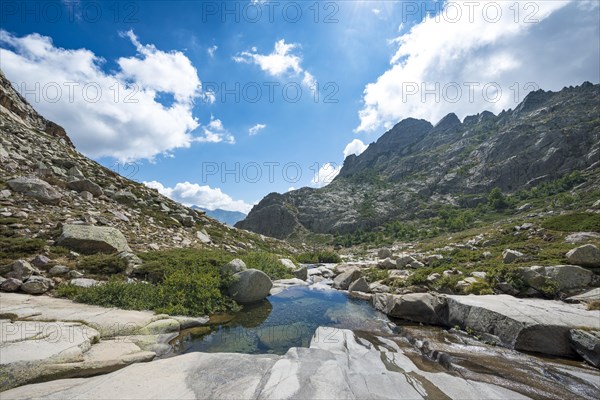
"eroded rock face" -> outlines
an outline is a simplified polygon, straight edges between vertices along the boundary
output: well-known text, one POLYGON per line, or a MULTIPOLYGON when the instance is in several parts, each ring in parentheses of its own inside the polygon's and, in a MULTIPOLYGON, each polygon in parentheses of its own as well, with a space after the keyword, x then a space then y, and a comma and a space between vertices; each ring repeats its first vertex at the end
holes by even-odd
POLYGON ((584 268, 573 265, 561 265, 557 266, 534 266, 522 269, 522 276, 525 283, 537 290, 542 289, 547 283, 547 278, 557 283, 559 290, 566 290, 586 287, 592 282, 593 276, 592 272, 584 268))
POLYGON ((392 317, 404 319, 412 321, 438 325, 446 325, 446 316, 445 299, 436 295, 428 293, 412 293, 403 295, 377 294, 372 299, 374 307, 379 310, 392 317))
POLYGON ((111 227, 105 227, 82 225, 64 225, 62 229, 62 235, 58 238, 57 244, 85 254, 104 253, 116 253, 125 251, 130 252, 131 250, 124 235, 118 229, 111 227))
POLYGON ((567 252, 566 256, 570 262, 576 265, 587 267, 600 267, 600 251, 595 245, 589 244, 585 244, 587 245, 580 246, 567 252))
POLYGON ((260 301, 268 296, 273 285, 269 277, 262 271, 254 269, 248 269, 234 274, 234 280, 228 289, 229 293, 236 302, 244 304, 260 301))
POLYGON ((372 342, 347 330, 319 328, 313 337, 309 348, 291 348, 284 356, 195 352, 150 363, 133 365, 113 374, 85 379, 65 380, 18 388, 4 393, 8 398, 19 399, 34 396, 38 398, 86 398, 103 399, 126 398, 235 399, 362 399, 375 398, 382 399, 469 398, 522 399, 526 397, 514 391, 493 384, 474 381, 438 368, 431 370, 420 369, 420 364, 413 362, 395 342, 386 338, 374 337, 372 342))
POLYGON ((30 177, 19 177, 6 182, 13 191, 21 193, 26 196, 34 198, 45 204, 57 205, 62 197, 60 192, 47 182, 38 178, 30 177))
POLYGON ((600 368, 600 332, 598 331, 587 332, 579 329, 574 329, 569 332, 569 336, 572 345, 576 352, 589 363, 595 367, 600 368))

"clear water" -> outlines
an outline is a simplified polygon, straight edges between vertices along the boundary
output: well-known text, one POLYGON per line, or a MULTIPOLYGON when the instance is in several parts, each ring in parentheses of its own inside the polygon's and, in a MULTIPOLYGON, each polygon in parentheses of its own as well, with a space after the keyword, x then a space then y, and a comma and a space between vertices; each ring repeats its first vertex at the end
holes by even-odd
POLYGON ((376 332, 389 332, 387 317, 373 308, 367 301, 349 297, 346 293, 335 290, 301 286, 294 286, 259 303, 248 305, 240 312, 228 317, 224 316, 212 318, 213 325, 185 331, 173 341, 175 353, 180 354, 197 351, 206 352, 231 352, 253 354, 285 354, 290 347, 308 347, 316 328, 320 326, 376 332))

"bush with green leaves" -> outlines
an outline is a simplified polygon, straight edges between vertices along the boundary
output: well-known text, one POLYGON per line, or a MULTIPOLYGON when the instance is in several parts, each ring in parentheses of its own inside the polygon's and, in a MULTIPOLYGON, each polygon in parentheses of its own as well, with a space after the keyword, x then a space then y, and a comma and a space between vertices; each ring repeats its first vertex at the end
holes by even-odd
POLYGON ((388 279, 389 277, 389 271, 387 270, 376 268, 369 268, 363 271, 363 275, 367 281, 367 282, 372 283, 378 281, 384 281, 388 279))
POLYGON ((0 237, 0 261, 5 262, 9 262, 21 258, 30 256, 36 253, 41 252, 46 245, 46 241, 41 239, 31 239, 19 237, 0 237))
POLYGON ((275 254, 263 252, 250 252, 240 257, 246 264, 249 269, 256 269, 260 270, 266 274, 272 279, 285 279, 294 277, 292 271, 287 267, 282 264, 279 260, 284 257, 275 254))
POLYGON ((328 250, 323 249, 310 252, 305 252, 300 254, 295 257, 298 262, 303 263, 309 264, 324 263, 337 263, 341 262, 341 258, 336 252, 328 250))
POLYGON ((511 203, 507 199, 502 192, 500 188, 496 187, 492 189, 488 196, 488 205, 493 209, 497 210, 501 210, 506 209, 511 207, 511 203))
POLYGON ((570 213, 548 218, 542 223, 542 227, 556 231, 571 232, 578 232, 582 231, 593 232, 600 232, 600 214, 594 213, 570 213))
POLYGON ((82 256, 77 263, 78 268, 95 275, 112 275, 124 272, 127 267, 127 262, 125 259, 113 254, 94 254, 96 255, 82 256))

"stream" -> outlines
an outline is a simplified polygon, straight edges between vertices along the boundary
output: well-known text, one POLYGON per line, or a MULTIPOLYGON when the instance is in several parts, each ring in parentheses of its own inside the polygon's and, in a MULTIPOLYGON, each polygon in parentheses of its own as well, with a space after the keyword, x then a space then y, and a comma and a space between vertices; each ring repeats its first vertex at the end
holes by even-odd
POLYGON ((258 354, 284 354, 292 347, 309 347, 311 339, 317 327, 321 326, 351 330, 377 347, 381 345, 381 338, 395 341, 406 356, 422 371, 456 374, 466 379, 495 384, 513 390, 531 398, 572 399, 600 399, 600 371, 581 361, 543 357, 485 344, 463 332, 390 319, 384 314, 374 309, 368 301, 351 297, 345 292, 330 289, 326 286, 317 284, 309 286, 293 286, 259 303, 245 306, 242 311, 231 315, 216 315, 211 318, 210 325, 186 330, 171 342, 174 349, 174 355, 192 352, 216 352, 258 354))

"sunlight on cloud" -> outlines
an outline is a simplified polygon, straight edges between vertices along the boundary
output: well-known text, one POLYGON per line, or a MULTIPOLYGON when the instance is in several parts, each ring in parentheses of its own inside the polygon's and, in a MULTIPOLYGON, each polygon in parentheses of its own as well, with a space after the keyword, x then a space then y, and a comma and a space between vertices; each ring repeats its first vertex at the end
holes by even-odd
POLYGON ((370 132, 390 127, 405 117, 423 118, 435 123, 448 113, 455 112, 460 118, 486 110, 497 113, 517 105, 532 88, 558 90, 567 85, 581 84, 584 79, 597 79, 599 67, 599 47, 597 14, 583 11, 582 7, 568 1, 539 1, 534 3, 496 2, 458 2, 444 3, 444 11, 440 15, 427 17, 391 42, 398 46, 390 61, 391 67, 373 82, 366 85, 363 96, 363 108, 359 111, 360 123, 356 130, 370 132), (497 21, 493 12, 483 13, 483 9, 501 7, 497 21), (493 90, 498 86, 503 91, 496 96, 493 90), (454 13, 449 7, 459 8, 463 13, 454 13), (515 3, 520 7, 520 14, 515 14, 515 3), (492 86, 491 90, 484 94, 484 88, 492 86), (547 51, 551 47, 561 51, 547 51), (475 7, 473 12, 469 12, 469 7, 475 7))
POLYGON ((303 84, 310 88, 315 84, 316 80, 312 74, 301 67, 302 57, 297 54, 292 53, 301 46, 295 43, 286 43, 284 38, 275 43, 273 52, 269 54, 263 54, 257 53, 257 48, 253 47, 250 52, 245 51, 240 53, 232 59, 236 62, 241 63, 255 64, 259 66, 261 70, 272 76, 280 78, 285 77, 300 78, 303 84))
POLYGON ((257 134, 267 126, 266 124, 261 124, 259 123, 255 125, 248 130, 250 136, 256 135, 257 134))
POLYGON ((311 179, 311 183, 318 187, 322 187, 326 186, 333 181, 333 180, 339 173, 342 167, 341 165, 337 166, 331 163, 327 163, 321 166, 317 174, 311 179))
POLYGON ((187 206, 194 205, 213 210, 218 208, 230 211, 239 211, 247 214, 253 206, 241 200, 234 200, 228 195, 222 192, 220 188, 212 188, 207 185, 200 185, 195 183, 185 182, 178 183, 172 188, 166 187, 161 183, 157 181, 151 181, 147 182, 143 182, 145 186, 155 189, 160 193, 170 198, 187 206))
POLYGON ((194 139, 194 141, 201 142, 215 143, 224 142, 231 144, 235 144, 235 138, 229 131, 225 129, 221 120, 220 119, 216 119, 211 114, 211 118, 210 123, 203 127, 203 132, 204 136, 198 137, 194 139))
MULTIPOLYGON (((151 159, 160 154, 179 148, 187 148, 196 140, 192 133, 200 124, 193 114, 194 100, 203 95, 197 71, 188 58, 180 51, 161 51, 151 44, 142 44, 132 30, 121 34, 129 39, 138 53, 132 57, 121 57, 116 61, 121 70, 108 73, 102 69, 105 60, 86 49, 69 50, 54 46, 51 38, 34 33, 23 37, 17 37, 0 29, 0 56, 5 75, 36 109, 41 114, 63 126, 80 151, 91 157, 109 156, 122 160, 151 159), (162 104, 158 99, 162 93, 172 96, 171 104, 162 104)), ((233 141, 231 134, 210 130, 215 136, 205 136, 206 141, 233 141)))
POLYGON ((368 145, 365 145, 362 141, 358 139, 355 139, 348 143, 343 152, 344 158, 348 157, 351 153, 357 156, 359 155, 367 149, 368 145))

